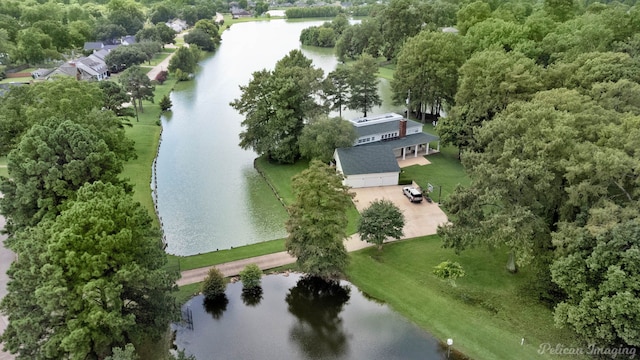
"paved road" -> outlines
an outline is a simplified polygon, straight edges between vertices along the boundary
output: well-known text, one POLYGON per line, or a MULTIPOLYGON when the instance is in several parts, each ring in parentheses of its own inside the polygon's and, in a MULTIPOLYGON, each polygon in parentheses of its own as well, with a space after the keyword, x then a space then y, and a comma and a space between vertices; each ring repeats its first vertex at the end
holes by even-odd
MULTIPOLYGON (((10 265, 15 258, 15 254, 3 246, 6 235, 0 235, 0 300, 7 294, 7 289, 8 277, 6 273, 10 265)), ((0 360, 12 360, 15 358, 13 355, 3 352, 1 344, 0 345, 0 360)), ((0 333, 3 333, 7 326, 8 322, 6 316, 2 315, 0 318, 0 333)), ((5 221, 4 217, 0 216, 0 229, 4 229, 5 221)))

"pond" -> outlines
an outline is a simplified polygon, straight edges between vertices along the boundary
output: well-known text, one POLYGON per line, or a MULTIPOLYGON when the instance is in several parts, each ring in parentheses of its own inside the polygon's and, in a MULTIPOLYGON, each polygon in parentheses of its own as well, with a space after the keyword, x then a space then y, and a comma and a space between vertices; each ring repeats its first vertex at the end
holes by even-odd
MULTIPOLYGON (((270 69, 291 50, 302 48, 297 38, 305 27, 321 25, 323 21, 291 22, 281 20, 236 23, 223 33, 221 45, 215 53, 201 62, 201 70, 185 89, 171 93, 172 112, 162 119, 163 131, 161 144, 156 162, 157 203, 167 242, 167 253, 179 255, 192 255, 285 237, 286 211, 252 165, 257 156, 253 151, 241 149, 238 145, 243 117, 228 104, 241 95, 239 85, 247 85, 253 72, 266 68, 270 69)), ((302 52, 313 61, 314 66, 324 69, 326 74, 334 69, 338 63, 331 49, 305 48, 302 52)), ((382 81, 380 87, 384 101, 383 108, 374 109, 371 113, 394 111, 398 108, 391 105, 388 82, 382 81)), ((343 112, 344 117, 361 116, 356 111, 343 112)))
MULTIPOLYGON (((431 360, 447 358, 447 348, 435 339, 384 305, 369 299, 355 287, 345 281, 330 286, 325 283, 302 277, 298 274, 265 275, 262 280, 262 293, 258 298, 244 295, 241 282, 228 285, 225 300, 214 304, 204 304, 202 295, 194 297, 183 306, 184 319, 191 313, 192 322, 174 326, 176 333, 176 346, 199 359, 259 359, 263 360, 302 359, 365 359, 369 360, 416 359, 431 360)), ((457 358, 457 354, 451 351, 451 359, 457 358)))

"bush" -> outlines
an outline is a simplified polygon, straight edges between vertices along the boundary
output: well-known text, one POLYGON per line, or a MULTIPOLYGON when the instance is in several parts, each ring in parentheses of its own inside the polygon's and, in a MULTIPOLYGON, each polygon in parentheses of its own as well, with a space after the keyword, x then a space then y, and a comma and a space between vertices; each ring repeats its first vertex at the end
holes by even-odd
POLYGON ((161 85, 167 80, 168 76, 168 71, 164 70, 162 71, 161 71, 156 75, 155 80, 161 85))
POLYGON ((223 296, 224 296, 226 288, 226 280, 223 274, 216 268, 214 267, 209 270, 209 272, 202 285, 201 291, 205 297, 205 300, 214 300, 223 296))
POLYGON ((261 284, 262 270, 255 264, 249 264, 239 273, 240 279, 243 285, 243 290, 250 290, 254 289, 259 288, 261 284))
POLYGON ((459 263, 449 261, 445 261, 434 267, 433 274, 437 276, 438 278, 449 281, 451 285, 455 286, 455 280, 460 277, 464 277, 465 273, 462 267, 459 263))
POLYGON ((159 104, 160 107, 162 112, 168 111, 172 106, 172 103, 168 95, 166 94, 165 94, 160 101, 159 104))

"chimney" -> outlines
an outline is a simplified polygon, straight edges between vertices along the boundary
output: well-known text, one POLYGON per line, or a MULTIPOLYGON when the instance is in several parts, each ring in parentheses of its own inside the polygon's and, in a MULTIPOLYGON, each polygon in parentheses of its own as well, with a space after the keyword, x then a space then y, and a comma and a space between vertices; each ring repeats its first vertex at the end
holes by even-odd
POLYGON ((407 120, 403 118, 399 122, 399 137, 401 138, 405 138, 406 136, 407 124, 407 120))

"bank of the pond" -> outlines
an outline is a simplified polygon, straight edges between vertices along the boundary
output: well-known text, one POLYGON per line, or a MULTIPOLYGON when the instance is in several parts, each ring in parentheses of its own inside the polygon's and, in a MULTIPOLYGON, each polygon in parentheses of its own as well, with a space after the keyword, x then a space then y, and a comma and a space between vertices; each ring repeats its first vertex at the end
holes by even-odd
POLYGON ((351 261, 347 274, 348 280, 369 295, 387 303, 394 309, 440 339, 453 338, 455 348, 475 359, 536 359, 559 358, 548 353, 542 354, 537 352, 542 344, 570 346, 578 344, 571 331, 559 329, 554 326, 552 310, 535 300, 534 294, 529 290, 532 276, 526 269, 515 275, 506 271, 507 250, 501 249, 492 251, 480 248, 466 251, 457 256, 453 250, 442 248, 440 238, 435 235, 387 245, 380 254, 374 249, 367 249, 351 254, 351 261), (460 262, 467 275, 457 280, 455 288, 432 275, 433 267, 445 260, 460 262))

